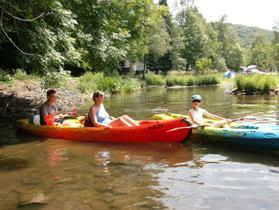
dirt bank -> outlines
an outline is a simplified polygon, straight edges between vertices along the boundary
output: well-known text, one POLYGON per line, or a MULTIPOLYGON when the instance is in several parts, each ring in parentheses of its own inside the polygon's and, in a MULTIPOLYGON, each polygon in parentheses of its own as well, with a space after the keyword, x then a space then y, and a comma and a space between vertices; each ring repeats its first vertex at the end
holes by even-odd
MULTIPOLYGON (((31 113, 36 111, 39 107, 46 99, 46 90, 41 87, 40 83, 32 81, 25 82, 23 81, 17 81, 9 84, 0 83, 0 117, 11 118, 19 118, 28 116, 31 113)), ((72 107, 79 106, 85 101, 86 96, 79 91, 77 81, 71 80, 69 84, 62 87, 56 89, 59 93, 57 103, 59 109, 66 110, 71 110, 72 107)))

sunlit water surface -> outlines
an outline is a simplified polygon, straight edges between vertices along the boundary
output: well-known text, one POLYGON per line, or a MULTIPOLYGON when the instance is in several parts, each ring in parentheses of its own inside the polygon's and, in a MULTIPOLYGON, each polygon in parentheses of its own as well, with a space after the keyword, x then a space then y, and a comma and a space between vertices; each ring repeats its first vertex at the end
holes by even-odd
MULTIPOLYGON (((74 142, 63 140, 48 139, 16 134, 13 125, 5 125, 2 120, 2 142, 21 142, 0 148, 0 209, 17 209, 24 196, 28 198, 41 193, 48 197, 46 204, 36 204, 19 207, 23 209, 150 209, 279 209, 279 153, 266 153, 246 151, 232 148, 200 144, 144 144, 140 145, 130 144, 105 144, 74 142)), ((165 112, 187 113, 191 102, 191 95, 195 93, 201 94, 204 99, 203 106, 209 111, 227 117, 251 116, 251 120, 259 122, 278 124, 279 120, 278 105, 278 96, 232 96, 225 93, 232 87, 228 84, 222 86, 178 89, 168 90, 164 88, 146 89, 132 95, 120 95, 107 98, 106 103, 107 110, 116 117, 124 113, 138 119, 149 119, 153 114, 165 112)), ((79 110, 82 113, 86 112, 89 103, 79 110)))

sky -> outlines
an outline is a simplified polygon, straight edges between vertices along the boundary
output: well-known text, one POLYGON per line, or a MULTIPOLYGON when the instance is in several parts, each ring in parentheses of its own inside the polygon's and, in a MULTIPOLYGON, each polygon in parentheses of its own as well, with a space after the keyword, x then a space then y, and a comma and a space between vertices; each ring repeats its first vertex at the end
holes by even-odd
MULTIPOLYGON (((219 20, 221 16, 226 15, 227 17, 227 22, 236 24, 240 24, 250 26, 254 26, 270 30, 275 26, 275 22, 279 20, 279 0, 194 0, 194 3, 198 8, 207 21, 214 21, 219 20)), ((180 0, 168 0, 168 3, 172 11, 176 12, 179 8, 179 4, 180 0)))

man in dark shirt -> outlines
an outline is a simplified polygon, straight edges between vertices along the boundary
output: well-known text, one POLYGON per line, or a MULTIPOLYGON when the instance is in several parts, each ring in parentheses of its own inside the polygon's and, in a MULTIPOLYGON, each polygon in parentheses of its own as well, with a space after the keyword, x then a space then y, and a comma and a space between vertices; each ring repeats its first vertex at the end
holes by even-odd
POLYGON ((40 112, 40 124, 42 125, 46 125, 46 116, 49 115, 54 115, 54 116, 58 114, 58 109, 56 105, 57 93, 55 90, 48 90, 47 93, 47 101, 41 105, 39 112, 40 112))

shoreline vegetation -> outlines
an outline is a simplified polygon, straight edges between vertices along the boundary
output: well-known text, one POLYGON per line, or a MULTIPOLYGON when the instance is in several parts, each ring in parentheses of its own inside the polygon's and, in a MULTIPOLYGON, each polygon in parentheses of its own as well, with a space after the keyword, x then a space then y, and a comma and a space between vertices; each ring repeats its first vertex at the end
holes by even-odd
MULTIPOLYGON (((32 110, 39 106, 45 99, 45 90, 50 88, 57 89, 61 96, 59 102, 61 107, 66 109, 72 106, 79 106, 84 100, 89 99, 92 91, 98 89, 111 94, 131 93, 147 86, 157 86, 169 88, 197 86, 218 85, 223 81, 223 72, 229 70, 240 71, 242 66, 247 66, 254 64, 261 70, 274 73, 279 71, 279 22, 275 23, 273 32, 249 27, 232 25, 228 23, 224 15, 218 21, 208 22, 194 4, 182 4, 176 14, 172 14, 167 1, 161 0, 156 3, 150 0, 132 1, 66 1, 55 1, 43 0, 38 3, 34 1, 1 1, 3 29, 0 40, 0 99, 4 103, 0 103, 0 116, 12 116, 32 110), (151 70, 142 75, 135 75, 134 71, 151 70)), ((236 79, 236 94, 275 94, 279 81, 268 78, 262 80, 258 78, 252 79, 244 77, 236 79), (261 80, 261 85, 256 84, 261 80)))
POLYGON ((237 75, 237 76, 234 81, 234 84, 236 88, 230 92, 230 94, 239 95, 267 95, 265 94, 272 95, 278 95, 279 93, 279 80, 278 75, 261 75, 255 74, 253 75, 237 75))
POLYGON ((175 87, 196 86, 194 85, 199 86, 216 85, 221 83, 221 79, 219 75, 215 74, 197 75, 188 75, 184 74, 180 75, 168 75, 166 76, 153 74, 149 74, 146 80, 146 84, 149 85, 163 85, 167 87, 175 87))
MULTIPOLYGON (((217 85, 228 80, 223 78, 222 73, 208 73, 204 75, 196 75, 179 71, 175 72, 170 72, 166 75, 149 72, 143 80, 141 75, 130 75, 122 76, 118 75, 112 76, 107 76, 102 72, 92 73, 94 72, 88 72, 79 77, 73 77, 63 71, 58 74, 52 75, 51 74, 41 77, 34 75, 28 75, 25 71, 18 69, 12 76, 0 71, 0 98, 2 102, 0 105, 0 117, 22 117, 36 110, 45 100, 45 96, 46 90, 52 88, 56 89, 61 96, 58 105, 62 110, 68 110, 75 106, 81 106, 85 101, 90 99, 90 95, 93 91, 98 89, 109 94, 113 94, 132 93, 146 87, 158 86, 166 88, 171 88, 197 86, 202 86, 217 85)), ((279 95, 279 82, 278 75, 239 75, 233 80, 228 81, 234 82, 235 89, 229 94, 240 95, 255 95, 260 94, 279 95)))

